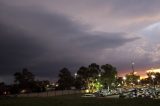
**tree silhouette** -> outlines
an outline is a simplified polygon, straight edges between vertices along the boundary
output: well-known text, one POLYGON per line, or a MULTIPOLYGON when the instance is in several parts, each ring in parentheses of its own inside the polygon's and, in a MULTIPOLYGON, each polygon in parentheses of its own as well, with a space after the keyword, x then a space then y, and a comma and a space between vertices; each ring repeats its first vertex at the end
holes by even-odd
POLYGON ((81 66, 77 72, 77 74, 75 82, 76 88, 78 87, 79 89, 82 88, 86 88, 87 84, 89 80, 90 75, 91 76, 89 71, 87 67, 82 66, 82 68, 81 66))
POLYGON ((149 73, 147 73, 148 79, 150 83, 152 83, 153 84, 154 83, 154 84, 160 84, 160 73, 159 72, 149 72, 149 73), (153 80, 152 75, 154 75, 155 77, 153 80), (154 80, 154 81, 153 81, 154 80))
POLYGON ((98 64, 94 63, 91 64, 87 67, 83 67, 85 66, 80 67, 78 71, 77 72, 77 76, 76 81, 80 84, 78 85, 82 87, 81 88, 85 87, 86 88, 92 88, 90 87, 91 83, 94 83, 96 79, 97 79, 100 72, 100 68, 98 64))
POLYGON ((106 65, 102 65, 101 68, 102 69, 101 74, 101 80, 105 88, 108 87, 109 87, 113 84, 115 84, 117 73, 117 72, 116 68, 109 64, 104 64, 106 65))
POLYGON ((58 88, 63 90, 66 89, 71 89, 72 85, 73 87, 74 82, 74 78, 71 74, 69 70, 66 68, 64 68, 60 70, 58 84, 58 88))
POLYGON ((23 72, 16 72, 14 75, 15 79, 15 83, 18 85, 19 85, 20 90, 25 89, 29 91, 33 88, 34 83, 34 79, 35 77, 33 73, 29 72, 27 68, 25 68, 21 71, 23 72))

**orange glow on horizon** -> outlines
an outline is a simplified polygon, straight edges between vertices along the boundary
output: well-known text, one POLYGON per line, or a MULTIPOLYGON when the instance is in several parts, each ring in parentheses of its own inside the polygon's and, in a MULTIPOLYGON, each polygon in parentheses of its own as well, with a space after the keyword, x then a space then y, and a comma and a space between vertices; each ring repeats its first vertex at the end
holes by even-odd
MULTIPOLYGON (((149 72, 160 73, 160 69, 159 68, 155 69, 153 69, 153 68, 148 70, 144 69, 140 69, 136 70, 135 74, 136 73, 138 75, 140 75, 140 79, 143 79, 148 77, 147 74, 149 72)), ((131 73, 133 71, 127 71, 129 70, 121 72, 120 73, 119 71, 118 76, 122 77, 126 75, 127 74, 131 73)))
POLYGON ((149 72, 160 73, 160 69, 152 69, 145 71, 148 73, 149 72))

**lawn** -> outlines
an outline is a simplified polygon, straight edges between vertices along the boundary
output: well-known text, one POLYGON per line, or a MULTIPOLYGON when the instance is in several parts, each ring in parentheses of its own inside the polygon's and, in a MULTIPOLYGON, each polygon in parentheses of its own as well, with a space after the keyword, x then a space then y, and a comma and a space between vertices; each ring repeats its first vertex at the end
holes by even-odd
POLYGON ((115 99, 97 98, 83 98, 79 95, 65 95, 65 96, 47 97, 35 97, 33 98, 29 97, 21 98, 23 97, 15 98, 0 98, 0 106, 156 106, 160 105, 160 100, 144 99, 115 99))

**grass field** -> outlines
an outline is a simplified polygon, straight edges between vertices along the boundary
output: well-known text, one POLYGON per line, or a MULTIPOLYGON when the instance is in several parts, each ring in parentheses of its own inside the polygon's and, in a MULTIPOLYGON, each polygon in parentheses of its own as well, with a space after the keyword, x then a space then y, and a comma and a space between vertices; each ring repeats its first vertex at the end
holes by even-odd
POLYGON ((160 105, 160 100, 144 99, 115 99, 97 98, 83 98, 79 95, 68 95, 64 96, 48 97, 40 97, 30 98, 32 97, 24 98, 0 98, 0 106, 156 106, 160 105))

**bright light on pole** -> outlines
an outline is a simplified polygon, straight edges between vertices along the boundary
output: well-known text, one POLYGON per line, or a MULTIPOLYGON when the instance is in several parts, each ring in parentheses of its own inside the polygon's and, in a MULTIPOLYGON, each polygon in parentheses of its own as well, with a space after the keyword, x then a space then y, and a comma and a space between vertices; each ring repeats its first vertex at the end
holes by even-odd
POLYGON ((99 77, 101 77, 101 74, 98 74, 99 77))
POLYGON ((74 74, 76 79, 77 76, 77 73, 74 74))
POLYGON ((140 83, 140 79, 137 80, 138 84, 140 83))
POLYGON ((132 63, 132 73, 134 76, 134 67, 135 63, 133 61, 132 63))
POLYGON ((126 79, 125 75, 123 78, 124 82, 126 79))
POLYGON ((126 79, 125 75, 123 78, 124 84, 125 86, 126 82, 125 84, 126 79))

